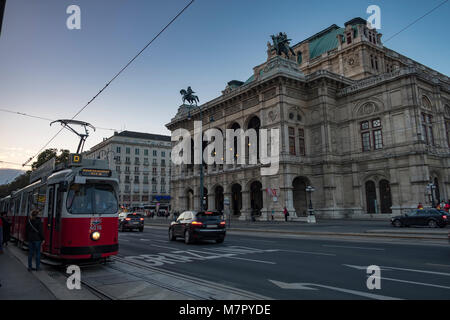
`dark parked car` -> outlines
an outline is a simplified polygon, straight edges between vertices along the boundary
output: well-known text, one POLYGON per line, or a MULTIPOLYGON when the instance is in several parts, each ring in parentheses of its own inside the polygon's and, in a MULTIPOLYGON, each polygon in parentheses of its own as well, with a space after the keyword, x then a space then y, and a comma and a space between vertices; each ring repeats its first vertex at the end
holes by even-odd
POLYGON ((128 230, 137 229, 141 232, 143 232, 144 228, 144 218, 142 214, 134 213, 121 213, 119 216, 119 227, 120 231, 124 231, 128 229, 128 230))
POLYGON ((199 212, 193 211, 186 211, 180 214, 176 220, 172 222, 169 228, 169 239, 172 241, 179 237, 184 238, 186 244, 192 243, 196 240, 214 240, 218 243, 222 243, 224 241, 226 233, 226 224, 221 213, 212 211, 199 212))
POLYGON ((426 226, 434 228, 439 226, 440 227, 444 227, 447 225, 448 217, 448 213, 444 211, 439 210, 432 208, 425 209, 420 209, 414 210, 409 213, 391 218, 391 222, 393 226, 397 227, 408 226, 426 226))

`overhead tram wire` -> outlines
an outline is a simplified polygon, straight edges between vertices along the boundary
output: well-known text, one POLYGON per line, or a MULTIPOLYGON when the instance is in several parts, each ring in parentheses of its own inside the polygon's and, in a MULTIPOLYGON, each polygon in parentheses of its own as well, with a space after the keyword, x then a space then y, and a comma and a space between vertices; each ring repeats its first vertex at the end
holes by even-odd
POLYGON ((416 23, 420 20, 434 11, 449 1, 450 0, 446 0, 444 1, 429 11, 405 27, 383 42, 385 43, 387 42, 399 34, 407 29, 411 26, 416 23))
MULTIPOLYGON (((115 76, 108 82, 106 84, 93 98, 74 115, 71 119, 72 120, 75 118, 90 104, 114 81, 119 75, 133 63, 135 59, 143 53, 158 37, 192 4, 196 0, 192 0, 163 28, 151 41, 150 41, 145 45, 143 49, 138 52, 115 76)), ((33 159, 53 141, 59 134, 64 128, 64 126, 32 157, 26 161, 23 165, 24 166, 30 162, 33 159)))
MULTIPOLYGON (((23 166, 22 164, 18 163, 11 162, 5 161, 0 160, 0 164, 4 163, 5 164, 9 164, 23 166)), ((24 165, 26 166, 30 166, 31 168, 31 165, 24 165)))
MULTIPOLYGON (((6 109, 0 108, 0 112, 4 112, 14 114, 25 116, 29 117, 43 120, 51 122, 55 121, 55 119, 52 119, 28 114, 21 112, 14 111, 6 109)), ((96 127, 96 129, 106 130, 115 131, 119 131, 119 130, 112 128, 110 128, 96 127)))

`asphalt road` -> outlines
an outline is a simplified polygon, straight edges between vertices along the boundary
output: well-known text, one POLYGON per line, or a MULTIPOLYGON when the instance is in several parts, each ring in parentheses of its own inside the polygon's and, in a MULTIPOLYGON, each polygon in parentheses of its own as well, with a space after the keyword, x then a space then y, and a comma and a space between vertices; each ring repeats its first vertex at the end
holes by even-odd
POLYGON ((119 256, 150 267, 175 272, 180 275, 202 279, 244 290, 275 299, 440 299, 448 300, 450 296, 450 246, 447 242, 437 243, 427 243, 416 241, 363 240, 359 239, 350 240, 315 238, 291 235, 281 236, 266 233, 246 234, 229 232, 223 244, 208 241, 187 245, 181 240, 169 241, 166 227, 148 227, 142 232, 119 232, 119 256), (381 289, 368 290, 367 286, 368 274, 366 269, 370 264, 381 267, 381 289))

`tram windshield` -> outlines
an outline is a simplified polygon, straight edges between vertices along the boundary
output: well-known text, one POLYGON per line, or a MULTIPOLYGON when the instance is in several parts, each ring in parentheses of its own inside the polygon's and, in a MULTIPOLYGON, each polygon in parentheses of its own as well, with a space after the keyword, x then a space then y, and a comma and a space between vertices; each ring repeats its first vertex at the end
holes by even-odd
POLYGON ((94 213, 99 214, 113 214, 118 212, 118 203, 113 186, 106 184, 97 184, 89 183, 87 184, 72 184, 68 193, 67 202, 67 210, 73 214, 90 214, 94 213))

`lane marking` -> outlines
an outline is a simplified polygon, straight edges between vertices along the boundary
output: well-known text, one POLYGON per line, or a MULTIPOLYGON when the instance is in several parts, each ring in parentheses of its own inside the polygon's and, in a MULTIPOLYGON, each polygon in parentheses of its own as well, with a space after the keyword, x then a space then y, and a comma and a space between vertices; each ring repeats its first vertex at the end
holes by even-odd
POLYGON ((283 289, 311 290, 318 290, 315 288, 311 288, 312 286, 319 287, 327 289, 346 293, 350 294, 378 300, 400 300, 402 299, 392 297, 374 294, 353 290, 335 287, 318 284, 310 283, 288 283, 267 279, 271 282, 277 286, 283 289))
POLYGON ((450 290, 450 287, 446 286, 437 285, 433 284, 418 282, 410 281, 398 279, 381 277, 380 279, 382 280, 386 280, 390 281, 406 283, 418 285, 433 287, 439 288, 448 289, 450 290))
POLYGON ((450 265, 440 264, 426 263, 427 265, 438 266, 450 268, 450 265))
POLYGON ((179 250, 179 248, 173 247, 163 246, 159 245, 151 244, 151 246, 162 248, 170 249, 175 250, 179 250))
MULTIPOLYGON (((379 267, 383 270, 389 271, 387 270, 396 270, 412 272, 422 273, 438 275, 446 276, 450 276, 450 273, 438 272, 434 271, 422 270, 413 269, 403 268, 393 267, 385 266, 381 266, 379 267)), ((365 266, 361 266, 349 265, 343 264, 346 266, 357 269, 364 270, 368 268, 365 266)))
POLYGON ((382 248, 377 248, 363 247, 347 246, 329 245, 321 245, 325 247, 340 248, 358 249, 373 250, 383 251, 386 249, 382 248))
POLYGON ((229 256, 230 257, 225 257, 231 259, 236 259, 241 260, 254 262, 268 264, 276 264, 275 262, 259 260, 249 259, 237 257, 233 257, 229 256))
POLYGON ((283 249, 280 249, 280 251, 296 253, 307 254, 317 255, 332 256, 336 256, 336 254, 328 253, 313 252, 303 251, 283 249))
POLYGON ((145 239, 141 238, 140 241, 152 241, 149 239, 145 239))

